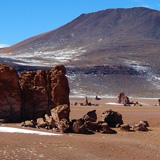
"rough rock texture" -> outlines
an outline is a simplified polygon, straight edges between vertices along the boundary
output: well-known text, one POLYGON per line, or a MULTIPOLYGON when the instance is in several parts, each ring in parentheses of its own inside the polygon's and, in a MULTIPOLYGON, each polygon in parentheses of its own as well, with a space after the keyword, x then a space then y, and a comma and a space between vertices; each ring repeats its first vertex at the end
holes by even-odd
POLYGON ((60 105, 56 107, 51 110, 51 114, 54 120, 57 122, 62 121, 60 120, 65 119, 69 121, 70 107, 66 104, 62 105, 60 105))
POLYGON ((21 123, 21 126, 28 127, 36 127, 36 125, 37 123, 32 120, 30 121, 26 121, 21 123))
POLYGON ((66 119, 62 119, 58 122, 58 126, 57 126, 59 130, 63 133, 66 133, 70 131, 70 124, 68 120, 66 119))
POLYGON ((131 128, 128 123, 127 125, 125 124, 124 124, 120 126, 120 129, 123 131, 130 131, 131 128))
POLYGON ((97 118, 96 110, 92 110, 94 111, 90 111, 85 115, 84 115, 82 119, 85 121, 87 121, 96 122, 97 118))
POLYGON ((68 104, 66 105, 70 106, 69 97, 69 91, 70 93, 69 87, 68 80, 66 76, 65 77, 66 72, 66 68, 62 65, 58 65, 56 66, 52 69, 52 71, 50 76, 51 84, 51 93, 52 101, 55 105, 56 106, 63 104, 68 104))
POLYGON ((118 96, 118 103, 121 103, 125 105, 123 106, 129 105, 130 104, 130 100, 129 99, 124 93, 120 93, 118 96))
POLYGON ((87 129, 90 130, 95 131, 99 131, 101 126, 99 122, 86 121, 85 123, 84 123, 87 129))
POLYGON ((21 90, 19 84, 19 78, 16 70, 9 66, 8 66, 1 64, 0 65, 0 119, 6 119, 10 122, 16 122, 20 120, 21 116, 21 90))
POLYGON ((119 113, 111 110, 107 110, 103 112, 102 113, 101 117, 100 117, 102 122, 106 122, 110 127, 116 127, 117 124, 121 124, 119 125, 123 124, 122 115, 119 113))
POLYGON ((80 119, 79 119, 77 120, 73 123, 73 124, 72 128, 73 132, 78 133, 82 133, 83 134, 87 132, 88 132, 88 130, 85 124, 84 125, 84 120, 80 119))
POLYGON ((48 128, 48 129, 52 129, 52 128, 56 127, 55 120, 54 121, 52 116, 47 116, 49 115, 45 114, 45 121, 47 122, 48 128))
POLYGON ((65 75, 66 74, 66 70, 64 66, 62 65, 58 65, 53 68, 51 72, 50 71, 46 71, 40 70, 36 72, 26 72, 22 73, 20 79, 21 79, 22 97, 22 118, 25 119, 36 119, 40 117, 44 117, 45 113, 49 114, 51 109, 57 106, 58 105, 67 104, 69 107, 69 86, 67 78, 65 75))
POLYGON ((112 130, 108 124, 106 123, 102 123, 101 126, 100 132, 104 134, 104 133, 109 134, 113 134, 117 132, 113 130, 112 130))
POLYGON ((21 120, 27 120, 32 119, 36 120, 37 118, 44 117, 45 114, 50 114, 50 110, 58 105, 66 104, 70 107, 69 98, 69 86, 67 78, 65 75, 67 71, 63 65, 58 65, 53 68, 52 71, 48 71, 40 70, 36 72, 30 71, 21 73, 20 79, 16 70, 9 66, 4 65, 0 63, 0 119, 4 119, 10 122, 15 122, 21 120))
POLYGON ((22 73, 20 79, 21 79, 22 97, 23 97, 22 104, 22 117, 25 119, 35 119, 39 117, 43 117, 45 113, 48 113, 51 108, 50 92, 49 81, 49 71, 42 71, 40 70, 36 72, 26 72, 22 73))
POLYGON ((139 131, 148 131, 148 128, 146 128, 150 126, 149 125, 147 121, 140 121, 139 123, 134 125, 133 128, 134 130, 139 131))

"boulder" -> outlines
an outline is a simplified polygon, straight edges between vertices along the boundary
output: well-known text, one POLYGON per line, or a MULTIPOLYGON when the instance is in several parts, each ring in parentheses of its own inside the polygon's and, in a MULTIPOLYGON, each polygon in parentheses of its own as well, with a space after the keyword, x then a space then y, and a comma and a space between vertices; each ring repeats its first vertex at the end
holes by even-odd
POLYGON ((123 124, 122 115, 119 113, 111 110, 107 110, 103 112, 102 113, 102 114, 100 118, 100 121, 105 122, 111 127, 116 127, 117 124, 121 124, 119 125, 123 124))
POLYGON ((18 122, 21 118, 21 91, 19 83, 19 78, 16 70, 9 66, 3 65, 5 64, 0 64, 0 119, 7 119, 9 123, 10 122, 18 122))
POLYGON ((133 128, 134 130, 139 131, 148 131, 148 128, 146 128, 150 126, 149 125, 147 121, 140 121, 139 123, 134 125, 133 128))
POLYGON ((129 99, 124 93, 120 93, 118 96, 118 103, 121 103, 125 105, 123 106, 126 106, 130 104, 130 100, 129 99))
POLYGON ((52 128, 56 127, 56 126, 55 119, 54 121, 52 116, 48 116, 48 114, 45 114, 45 122, 47 122, 48 129, 52 129, 52 128))
POLYGON ((82 119, 85 121, 87 121, 96 122, 97 118, 96 110, 92 110, 94 111, 90 111, 85 115, 84 115, 82 119))
POLYGON ((125 124, 124 124, 120 126, 120 130, 125 131, 130 131, 131 128, 128 123, 127 125, 125 124))
POLYGON ((103 123, 99 126, 101 127, 100 132, 104 134, 106 133, 107 134, 113 134, 117 132, 113 130, 112 130, 108 124, 107 123, 103 123))
POLYGON ((84 123, 84 124, 88 130, 95 131, 99 131, 100 129, 100 123, 98 122, 87 121, 85 122, 84 123))
POLYGON ((37 128, 47 128, 48 130, 48 123, 46 121, 45 122, 43 118, 38 118, 37 121, 37 126, 36 124, 37 128))
POLYGON ((36 125, 36 122, 34 120, 28 121, 30 120, 23 122, 22 121, 21 126, 28 127, 33 127, 33 129, 36 125))
POLYGON ((53 118, 56 122, 58 122, 63 119, 67 119, 69 121, 70 107, 66 104, 62 105, 59 105, 51 110, 51 114, 53 118))
POLYGON ((57 126, 60 132, 64 133, 68 133, 70 130, 70 124, 68 120, 66 119, 62 119, 58 122, 58 126, 57 126))
POLYGON ((83 134, 88 132, 88 128, 87 130, 85 123, 84 125, 84 120, 80 119, 79 119, 77 120, 73 123, 73 124, 72 128, 73 132, 78 133, 82 133, 83 134))

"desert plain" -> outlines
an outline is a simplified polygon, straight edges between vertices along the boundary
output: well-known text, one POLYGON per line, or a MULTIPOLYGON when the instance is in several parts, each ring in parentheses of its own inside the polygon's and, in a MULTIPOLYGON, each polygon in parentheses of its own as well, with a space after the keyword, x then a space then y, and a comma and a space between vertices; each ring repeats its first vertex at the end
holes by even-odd
MULTIPOLYGON (((135 102, 137 101, 143 106, 125 106, 116 104, 117 100, 116 98, 103 98, 98 101, 92 98, 87 99, 93 104, 99 104, 99 106, 84 106, 76 105, 75 107, 75 102, 82 103, 84 102, 84 98, 70 98, 71 107, 70 118, 71 120, 80 118, 89 111, 95 109, 98 117, 99 118, 102 112, 106 110, 111 109, 118 112, 122 114, 123 122, 131 126, 137 123, 142 120, 148 121, 149 125, 149 131, 145 132, 137 131, 129 131, 131 132, 122 131, 118 128, 111 128, 118 132, 115 134, 103 134, 96 132, 95 134, 91 134, 59 133, 59 132, 55 135, 47 136, 49 135, 26 134, 22 133, 8 133, 0 132, 0 159, 7 160, 13 159, 22 160, 72 160, 70 159, 78 160, 92 160, 90 159, 99 160, 133 160, 131 159, 140 160, 160 160, 160 106, 154 104, 158 104, 158 99, 130 99, 135 102)), ((28 128, 22 128, 19 123, 4 123, 0 127, 13 127, 17 128, 33 130, 45 132, 54 133, 53 131, 44 129, 28 128)))

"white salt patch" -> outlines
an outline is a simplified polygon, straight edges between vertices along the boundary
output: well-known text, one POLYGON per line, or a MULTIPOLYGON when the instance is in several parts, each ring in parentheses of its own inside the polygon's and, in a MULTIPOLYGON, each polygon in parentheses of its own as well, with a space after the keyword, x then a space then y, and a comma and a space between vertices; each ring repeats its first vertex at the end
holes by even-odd
POLYGON ((112 105, 124 105, 122 104, 110 102, 109 103, 105 103, 105 104, 112 105))
POLYGON ((59 136, 63 134, 50 133, 38 131, 28 130, 24 129, 20 129, 11 127, 0 127, 0 132, 9 133, 17 133, 32 134, 42 135, 55 136, 59 136))

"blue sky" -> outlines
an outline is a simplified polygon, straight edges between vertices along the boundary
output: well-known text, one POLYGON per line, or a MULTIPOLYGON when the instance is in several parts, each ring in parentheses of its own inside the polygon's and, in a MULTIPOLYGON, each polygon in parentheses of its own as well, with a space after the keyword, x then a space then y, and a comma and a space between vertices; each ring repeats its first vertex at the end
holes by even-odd
POLYGON ((153 9, 160 10, 160 0, 0 0, 0 47, 7 45, 13 45, 26 39, 39 34, 53 30, 67 23, 76 18, 80 15, 84 13, 89 13, 107 9, 116 8, 122 8, 143 7, 147 7, 153 9))

